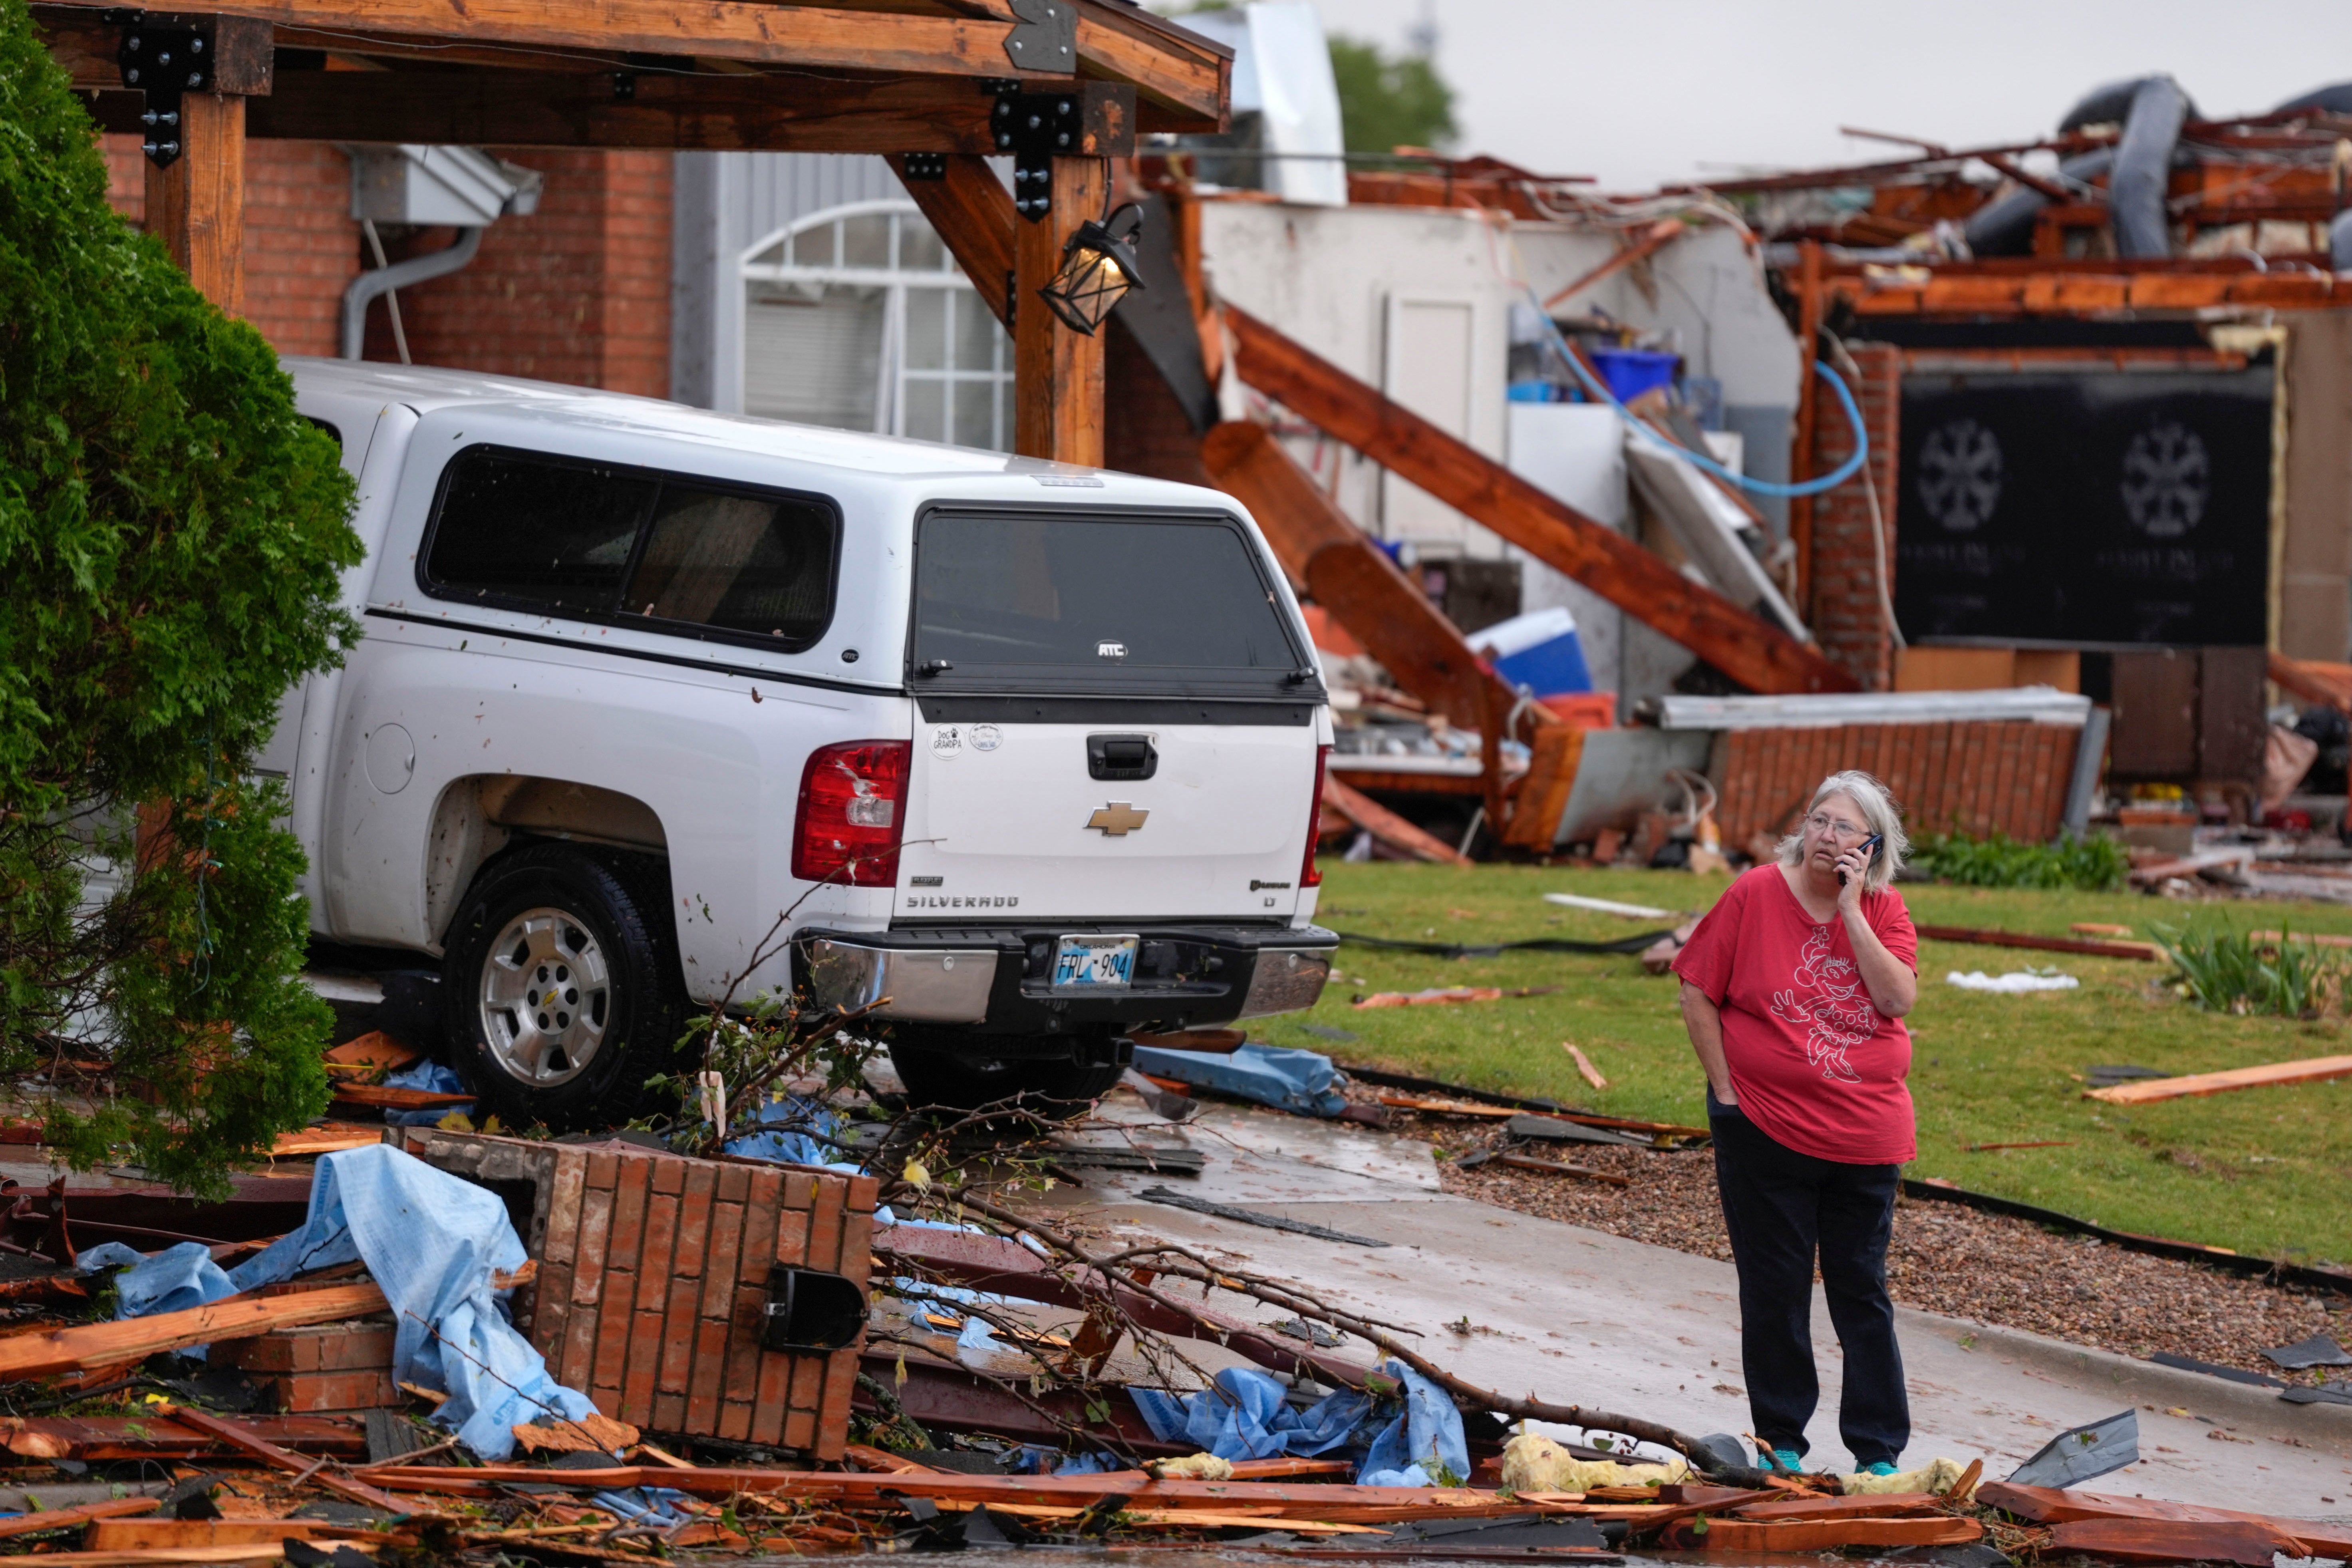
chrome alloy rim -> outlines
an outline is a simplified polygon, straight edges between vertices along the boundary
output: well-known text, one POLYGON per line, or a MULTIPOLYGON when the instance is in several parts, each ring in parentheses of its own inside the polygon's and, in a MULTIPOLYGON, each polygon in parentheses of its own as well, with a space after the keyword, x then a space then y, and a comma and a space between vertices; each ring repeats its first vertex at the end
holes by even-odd
POLYGON ((483 962, 479 978, 480 1020, 490 1052, 509 1078, 529 1087, 547 1087, 563 1083, 582 1072, 596 1057, 610 1020, 612 987, 601 946, 584 924, 562 910, 542 907, 522 912, 509 922, 483 962))

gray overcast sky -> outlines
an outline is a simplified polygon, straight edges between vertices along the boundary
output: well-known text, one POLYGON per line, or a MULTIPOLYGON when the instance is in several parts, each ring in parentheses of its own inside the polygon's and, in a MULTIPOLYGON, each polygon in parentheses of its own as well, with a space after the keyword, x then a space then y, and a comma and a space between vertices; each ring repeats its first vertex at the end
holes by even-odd
MULTIPOLYGON (((1927 137, 1952 145, 1981 144, 2045 134, 2080 94, 2101 82, 2162 70, 2176 76, 2205 114, 2257 113, 2319 84, 2352 79, 2352 5, 2341 0, 1976 0, 1964 5, 1903 0, 1680 0, 1680 4, 1591 4, 1582 0, 1433 0, 1440 67, 1457 91, 1462 151, 1491 153, 1544 173, 1592 174, 1619 190, 1690 179, 1723 163, 1813 166, 1886 156, 1896 150, 1838 135, 1841 123, 1927 137)), ((1317 0, 1327 30, 1399 46, 1423 9, 1423 0, 1317 0)))

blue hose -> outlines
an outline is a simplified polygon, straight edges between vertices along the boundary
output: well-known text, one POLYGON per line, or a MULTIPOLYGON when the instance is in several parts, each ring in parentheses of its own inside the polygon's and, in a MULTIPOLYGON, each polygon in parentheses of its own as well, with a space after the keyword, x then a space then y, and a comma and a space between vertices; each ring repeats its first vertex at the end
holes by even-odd
MULTIPOLYGON (((1825 363, 1816 361, 1815 369, 1834 388, 1855 438, 1855 448, 1851 457, 1832 472, 1795 485, 1752 478, 1724 468, 1710 458, 1676 446, 1675 454, 1711 475, 1752 492, 1769 497, 1792 498, 1817 495, 1835 488, 1858 472, 1868 458, 1868 439, 1856 401, 1843 380, 1825 363)), ((1528 294, 1561 358, 1592 397, 1614 410, 1620 417, 1655 442, 1664 439, 1637 419, 1570 348, 1531 289, 1528 294)))

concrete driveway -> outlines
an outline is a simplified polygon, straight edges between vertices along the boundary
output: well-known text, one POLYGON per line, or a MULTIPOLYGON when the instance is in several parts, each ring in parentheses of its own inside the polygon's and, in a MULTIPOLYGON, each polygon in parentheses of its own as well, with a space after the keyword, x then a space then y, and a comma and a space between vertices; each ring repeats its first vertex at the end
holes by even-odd
MULTIPOLYGON (((1193 1244, 1307 1287, 1333 1302, 1419 1329, 1423 1353, 1481 1386, 1645 1416, 1692 1433, 1745 1433, 1751 1425, 1742 1384, 1735 1272, 1730 1265, 1444 1194, 1427 1145, 1359 1127, 1220 1104, 1181 1128, 1154 1119, 1129 1095, 1117 1094, 1102 1109, 1143 1142, 1191 1146, 1208 1159, 1199 1179, 1102 1173, 1055 1200, 1122 1234, 1193 1244), (1140 1200, 1134 1194, 1155 1184, 1390 1243, 1381 1248, 1312 1238, 1140 1200)), ((2003 1477, 2060 1430, 2138 1406, 2142 1460, 2084 1489, 2352 1521, 2352 1405, 2285 1405, 2269 1391, 1937 1314, 1897 1309, 1916 1431, 1906 1462, 1982 1457, 1988 1479, 2003 1477)), ((1823 1404, 1809 1432, 1814 1462, 1840 1469, 1849 1463, 1835 1428, 1841 1357, 1818 1294, 1814 1317, 1823 1404)), ((1087 1142, 1118 1142, 1121 1134, 1096 1131, 1087 1142)), ((1284 1314, 1248 1307, 1265 1322, 1284 1314)))

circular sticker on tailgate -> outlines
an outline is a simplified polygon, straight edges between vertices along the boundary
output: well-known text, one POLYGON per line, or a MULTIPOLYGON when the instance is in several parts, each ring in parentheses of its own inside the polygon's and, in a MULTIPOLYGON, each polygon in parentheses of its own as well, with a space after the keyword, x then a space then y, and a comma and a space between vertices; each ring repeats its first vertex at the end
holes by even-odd
POLYGON ((1003 732, 996 724, 982 723, 971 727, 969 732, 970 742, 974 750, 982 752, 992 752, 1000 747, 1003 742, 1003 732))
POLYGON ((950 760, 961 754, 964 748, 964 734, 960 726, 943 726, 934 730, 930 742, 930 751, 934 760, 950 760))

